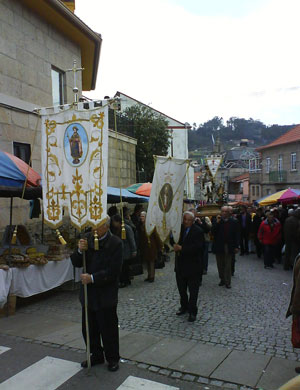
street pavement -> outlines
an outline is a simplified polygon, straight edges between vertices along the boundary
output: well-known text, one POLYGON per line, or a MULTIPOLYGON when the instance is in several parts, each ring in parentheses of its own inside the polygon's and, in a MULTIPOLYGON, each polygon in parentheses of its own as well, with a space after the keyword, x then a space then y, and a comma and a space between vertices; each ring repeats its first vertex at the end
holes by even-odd
MULTIPOLYGON (((173 269, 174 265, 173 257, 163 270, 157 270, 155 283, 144 283, 144 275, 138 276, 132 281, 132 285, 120 290, 119 296, 120 350, 123 361, 121 371, 129 376, 137 370, 141 378, 156 374, 161 382, 177 380, 180 389, 187 388, 217 388, 240 389, 261 387, 266 390, 274 390, 294 376, 294 367, 299 365, 300 355, 291 347, 291 320, 285 318, 292 282, 292 273, 283 271, 281 265, 275 265, 275 269, 265 271, 262 261, 254 255, 244 256, 237 256, 236 273, 232 280, 232 290, 217 286, 219 282, 214 256, 210 254, 208 274, 204 276, 199 296, 199 311, 197 319, 194 323, 189 323, 186 316, 177 317, 175 313, 180 305, 173 269)), ((73 354, 78 358, 73 361, 82 360, 84 346, 80 335, 81 311, 78 299, 78 291, 69 284, 69 289, 61 288, 31 299, 18 300, 16 316, 0 319, 0 334, 9 341, 27 342, 27 348, 38 347, 73 354)), ((77 377, 83 375, 81 371, 66 382, 74 381, 75 388, 77 377)), ((94 367, 95 372, 104 367, 94 367)), ((0 345, 7 346, 3 340, 0 345)), ((3 356, 7 355, 12 352, 8 351, 3 356)))

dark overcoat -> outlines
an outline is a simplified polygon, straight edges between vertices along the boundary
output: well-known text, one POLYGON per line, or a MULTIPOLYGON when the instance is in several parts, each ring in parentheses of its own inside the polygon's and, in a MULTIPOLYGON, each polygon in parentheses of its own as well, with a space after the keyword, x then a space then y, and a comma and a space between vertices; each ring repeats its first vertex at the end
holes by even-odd
POLYGON ((231 217, 229 219, 229 225, 228 240, 229 241, 225 242, 224 227, 225 223, 223 219, 218 223, 214 221, 211 232, 212 232, 213 238, 212 252, 216 254, 225 254, 225 245, 226 243, 228 247, 228 251, 231 255, 235 253, 235 248, 239 248, 240 237, 239 230, 239 225, 237 220, 231 217))
MULTIPOLYGON (((116 306, 118 301, 118 285, 122 264, 122 243, 121 239, 114 235, 113 236, 109 230, 106 236, 103 240, 99 240, 99 250, 94 250, 94 239, 92 234, 88 235, 88 249, 86 252, 86 269, 87 273, 93 275, 94 283, 87 284, 88 302, 89 309, 96 311, 100 309, 112 307, 116 306)), ((71 256, 71 260, 74 267, 82 267, 83 261, 83 255, 76 249, 71 256)), ((81 285, 80 294, 80 301, 83 306, 84 304, 83 285, 81 285)))
POLYGON ((189 278, 193 276, 199 275, 201 278, 202 268, 202 263, 201 265, 203 251, 204 241, 204 237, 203 230, 194 224, 190 228, 188 233, 184 238, 184 233, 185 229, 182 224, 181 229, 180 238, 178 244, 182 246, 182 250, 176 253, 175 260, 175 272, 180 274, 181 277, 185 278, 189 278))
POLYGON ((288 317, 291 315, 300 315, 300 255, 298 255, 295 262, 293 273, 293 285, 291 294, 290 301, 286 317, 288 317))

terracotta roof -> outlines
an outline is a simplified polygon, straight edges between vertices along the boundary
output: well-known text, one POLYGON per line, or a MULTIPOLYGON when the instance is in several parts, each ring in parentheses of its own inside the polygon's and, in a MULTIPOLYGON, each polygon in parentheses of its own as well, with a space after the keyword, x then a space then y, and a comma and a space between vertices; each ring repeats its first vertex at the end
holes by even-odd
POLYGON ((293 128, 273 141, 270 143, 266 145, 260 147, 255 150, 259 151, 281 145, 300 141, 300 125, 297 125, 297 126, 293 128))
POLYGON ((249 173, 245 173, 243 174, 238 176, 231 179, 230 181, 233 182, 239 182, 247 180, 249 180, 249 173))

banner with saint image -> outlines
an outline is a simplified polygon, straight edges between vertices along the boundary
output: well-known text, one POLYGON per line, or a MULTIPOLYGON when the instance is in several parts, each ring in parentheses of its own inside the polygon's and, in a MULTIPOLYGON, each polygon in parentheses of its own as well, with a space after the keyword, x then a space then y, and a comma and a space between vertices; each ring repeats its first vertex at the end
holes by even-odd
POLYGON ((175 243, 179 241, 182 217, 183 201, 185 184, 187 172, 189 165, 189 160, 178 159, 170 157, 155 156, 155 169, 146 220, 146 232, 149 237, 155 228, 162 241, 165 242, 169 236, 169 233, 172 232, 175 243))
POLYGON ((70 106, 65 106, 55 112, 45 109, 41 110, 42 128, 42 177, 44 214, 45 222, 53 228, 57 228, 62 222, 64 209, 68 209, 71 222, 78 230, 86 226, 98 227, 105 220, 107 205, 107 176, 108 154, 108 107, 105 101, 102 101, 103 107, 94 108, 92 103, 89 109, 83 109, 83 105, 79 103, 77 110, 70 106))

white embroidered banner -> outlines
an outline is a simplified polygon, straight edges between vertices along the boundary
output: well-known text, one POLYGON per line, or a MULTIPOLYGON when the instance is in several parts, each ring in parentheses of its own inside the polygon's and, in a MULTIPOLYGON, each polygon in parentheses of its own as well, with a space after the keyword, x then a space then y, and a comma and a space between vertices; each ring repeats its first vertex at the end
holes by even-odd
POLYGON ((62 223, 63 213, 63 208, 68 208, 71 223, 79 229, 87 225, 94 227, 99 226, 106 217, 107 199, 108 136, 108 105, 94 109, 81 109, 77 110, 70 108, 50 114, 43 109, 42 118, 42 177, 44 216, 46 223, 55 229, 62 223))
POLYGON ((149 237, 155 227, 160 239, 164 242, 168 237, 171 230, 172 232, 175 243, 179 241, 182 217, 183 201, 185 183, 187 171, 189 164, 188 160, 177 159, 170 157, 165 157, 157 156, 152 186, 146 220, 146 232, 149 237))
POLYGON ((206 158, 206 162, 212 176, 214 178, 222 161, 222 156, 214 155, 213 155, 206 158))

